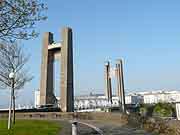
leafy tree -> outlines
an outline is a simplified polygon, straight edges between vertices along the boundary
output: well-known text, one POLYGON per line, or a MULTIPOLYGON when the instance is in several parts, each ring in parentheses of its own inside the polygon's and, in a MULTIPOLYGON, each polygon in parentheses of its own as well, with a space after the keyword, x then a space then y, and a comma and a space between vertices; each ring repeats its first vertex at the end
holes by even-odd
POLYGON ((171 104, 165 103, 159 103, 157 104, 156 104, 154 108, 153 113, 154 116, 165 117, 172 117, 173 113, 173 108, 171 104))
POLYGON ((26 40, 37 36, 39 34, 34 30, 35 26, 37 23, 38 22, 46 19, 46 16, 42 12, 48 8, 44 5, 46 4, 41 3, 40 0, 0 0, 0 41, 14 41, 18 39, 24 39, 26 40))
POLYGON ((22 46, 21 46, 16 43, 9 43, 7 44, 3 43, 5 44, 0 44, 0 88, 3 89, 13 89, 12 98, 13 96, 13 111, 14 123, 15 121, 15 93, 18 90, 22 89, 26 83, 32 80, 32 76, 29 74, 28 69, 25 68, 25 66, 29 59, 29 55, 25 54, 23 49, 22 46), (12 72, 13 72, 15 73, 15 77, 13 78, 13 82, 9 77, 9 74, 12 72))

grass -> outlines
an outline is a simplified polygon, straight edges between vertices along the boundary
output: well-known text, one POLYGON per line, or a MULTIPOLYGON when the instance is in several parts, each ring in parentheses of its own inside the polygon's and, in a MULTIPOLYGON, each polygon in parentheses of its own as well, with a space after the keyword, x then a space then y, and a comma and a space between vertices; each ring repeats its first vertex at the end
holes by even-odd
POLYGON ((0 120, 0 135, 58 135, 58 132, 59 134, 61 128, 59 123, 58 122, 43 120, 17 120, 16 123, 10 131, 7 130, 7 120, 0 120))

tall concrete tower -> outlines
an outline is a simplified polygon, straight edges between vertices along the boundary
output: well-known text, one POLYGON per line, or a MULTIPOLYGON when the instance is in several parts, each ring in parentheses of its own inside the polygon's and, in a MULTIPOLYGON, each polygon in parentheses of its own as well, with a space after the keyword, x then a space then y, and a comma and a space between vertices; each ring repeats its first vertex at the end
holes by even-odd
POLYGON ((61 109, 66 112, 73 112, 74 110, 74 93, 73 76, 73 40, 72 29, 70 28, 64 28, 62 31, 62 36, 63 42, 62 40, 61 55, 61 86, 60 84, 61 90, 61 109))
POLYGON ((105 63, 105 95, 108 100, 108 103, 109 101, 112 105, 112 89, 111 82, 110 67, 110 62, 109 61, 105 63))
POLYGON ((48 32, 44 34, 42 52, 41 74, 40 91, 40 104, 43 105, 53 105, 56 101, 56 99, 54 95, 54 78, 53 74, 54 60, 57 59, 60 61, 61 71, 60 75, 61 77, 60 87, 61 91, 60 105, 63 112, 73 112, 74 110, 74 97, 73 76, 73 44, 72 29, 67 27, 66 27, 62 29, 62 35, 61 33, 62 38, 62 42, 58 43, 54 43, 53 37, 53 33, 48 32))
POLYGON ((117 60, 116 67, 116 71, 117 85, 117 96, 119 97, 119 101, 121 105, 121 108, 124 113, 126 112, 125 99, 124 83, 123 70, 123 63, 121 59, 119 60, 117 60))

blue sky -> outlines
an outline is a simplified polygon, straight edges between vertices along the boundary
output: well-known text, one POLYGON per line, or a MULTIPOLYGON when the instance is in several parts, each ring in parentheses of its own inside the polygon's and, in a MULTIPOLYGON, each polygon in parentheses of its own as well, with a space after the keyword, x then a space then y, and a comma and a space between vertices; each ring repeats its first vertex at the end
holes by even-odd
MULTIPOLYGON (((19 93, 18 102, 25 104, 34 103, 34 90, 39 88, 42 37, 43 33, 49 31, 54 33, 55 41, 60 41, 60 29, 64 26, 72 27, 74 34, 74 54, 75 76, 75 94, 77 95, 90 93, 92 91, 98 93, 103 93, 104 83, 104 62, 107 60, 111 60, 113 67, 117 58, 123 58, 124 62, 124 66, 125 88, 129 91, 143 91, 163 89, 168 89, 179 90, 180 86, 180 37, 180 0, 174 0, 173 1, 165 0, 114 0, 45 0, 49 8, 47 12, 48 20, 37 25, 37 30, 40 34, 38 38, 27 41, 22 41, 25 47, 27 52, 31 54, 31 58, 28 64, 30 71, 34 77, 33 81, 26 85, 26 87, 19 93)), ((0 96, 1 100, 0 107, 7 104, 8 92, 1 92, 0 96)))

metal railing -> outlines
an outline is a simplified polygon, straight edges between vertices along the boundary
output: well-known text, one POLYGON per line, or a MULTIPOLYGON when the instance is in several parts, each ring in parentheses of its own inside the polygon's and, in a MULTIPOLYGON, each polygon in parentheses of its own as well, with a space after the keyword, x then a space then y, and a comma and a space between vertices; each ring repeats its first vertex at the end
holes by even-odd
POLYGON ((78 135, 78 124, 81 124, 89 127, 93 129, 98 133, 101 135, 103 135, 103 131, 102 130, 98 128, 93 125, 83 122, 77 121, 71 121, 72 125, 72 135, 78 135))

